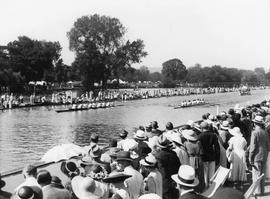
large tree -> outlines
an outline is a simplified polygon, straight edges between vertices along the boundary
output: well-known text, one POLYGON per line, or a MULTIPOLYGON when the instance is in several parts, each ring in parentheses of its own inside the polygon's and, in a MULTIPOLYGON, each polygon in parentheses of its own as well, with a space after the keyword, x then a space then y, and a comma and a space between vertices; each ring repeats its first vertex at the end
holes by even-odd
POLYGON ((75 52, 76 56, 73 66, 79 68, 82 79, 84 84, 87 89, 91 89, 95 82, 102 82, 104 87, 109 78, 119 78, 119 71, 124 71, 120 68, 130 67, 134 63, 139 63, 142 57, 146 56, 147 54, 144 50, 144 45, 142 40, 130 41, 125 39, 126 28, 122 24, 117 18, 112 18, 107 16, 95 14, 96 15, 84 16, 76 20, 72 28, 67 34, 69 41, 69 46, 71 50, 75 52))
POLYGON ((51 42, 34 40, 29 38, 25 36, 18 37, 18 40, 8 43, 8 47, 10 63, 12 67, 15 72, 19 72, 25 78, 26 82, 30 81, 47 80, 51 79, 54 66, 60 57, 61 47, 59 42, 51 42))
POLYGON ((167 61, 162 64, 162 70, 163 82, 165 87, 169 87, 173 86, 178 82, 179 82, 185 78, 187 74, 187 70, 185 65, 183 64, 181 60, 174 58, 176 59, 171 59, 167 61))

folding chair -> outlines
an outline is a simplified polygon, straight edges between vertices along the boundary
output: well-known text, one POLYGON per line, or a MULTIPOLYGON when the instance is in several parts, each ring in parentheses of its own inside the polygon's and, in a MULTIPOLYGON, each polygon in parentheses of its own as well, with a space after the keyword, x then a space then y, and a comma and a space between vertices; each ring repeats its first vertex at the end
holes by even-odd
POLYGON ((221 166, 217 169, 217 170, 214 175, 210 180, 211 185, 210 186, 207 190, 202 193, 202 195, 208 198, 211 198, 215 193, 220 186, 223 185, 228 176, 230 172, 230 169, 225 168, 221 166))
POLYGON ((253 182, 246 192, 245 193, 244 195, 245 199, 249 199, 251 197, 255 197, 253 198, 257 199, 256 194, 255 196, 254 192, 257 188, 259 186, 260 182, 264 176, 264 174, 260 175, 258 179, 254 182, 253 182))

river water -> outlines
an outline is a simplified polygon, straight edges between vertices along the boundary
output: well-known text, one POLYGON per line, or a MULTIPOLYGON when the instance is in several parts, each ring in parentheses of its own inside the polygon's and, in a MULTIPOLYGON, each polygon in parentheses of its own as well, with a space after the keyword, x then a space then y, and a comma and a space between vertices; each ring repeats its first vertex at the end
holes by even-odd
POLYGON ((225 93, 205 95, 180 96, 165 98, 160 98, 122 102, 116 102, 124 106, 119 106, 109 109, 103 109, 60 113, 56 113, 55 110, 64 107, 40 107, 9 110, 0 113, 0 172, 5 171, 23 166, 28 163, 38 161, 47 150, 59 144, 72 142, 81 146, 86 146, 89 142, 89 137, 91 133, 98 133, 100 136, 100 142, 107 143, 110 138, 117 138, 119 133, 123 128, 130 132, 134 132, 134 127, 141 125, 147 125, 154 120, 158 121, 160 129, 165 129, 165 125, 169 120, 176 126, 183 124, 190 119, 195 121, 201 119, 202 114, 209 112, 216 115, 217 110, 227 110, 237 104, 244 106, 248 104, 258 103, 265 99, 269 99, 270 93, 270 89, 266 90, 254 90, 250 96, 240 96, 239 93, 225 93), (197 98, 203 98, 211 104, 202 106, 180 109, 174 109, 168 105, 176 104, 186 99, 195 99, 197 98), (220 104, 218 109, 216 104, 220 104))

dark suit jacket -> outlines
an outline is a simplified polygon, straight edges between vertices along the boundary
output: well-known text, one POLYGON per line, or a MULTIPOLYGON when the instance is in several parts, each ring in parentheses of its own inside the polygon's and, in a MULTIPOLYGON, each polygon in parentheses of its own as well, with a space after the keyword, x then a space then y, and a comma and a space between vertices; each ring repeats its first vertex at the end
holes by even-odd
POLYGON ((68 190, 64 189, 60 189, 52 186, 53 185, 48 185, 42 188, 43 194, 43 199, 71 199, 71 195, 68 190))
POLYGON ((269 137, 267 135, 265 130, 259 127, 254 127, 256 128, 252 131, 250 144, 249 155, 249 159, 251 163, 260 161, 265 162, 267 159, 268 152, 270 149, 269 137))
POLYGON ((156 157, 158 164, 159 171, 161 172, 163 181, 163 193, 168 191, 173 185, 173 181, 171 177, 171 175, 179 173, 178 172, 178 170, 180 166, 180 162, 175 152, 168 149, 163 149, 157 153, 156 156, 156 157))
POLYGON ((214 132, 210 131, 205 131, 207 132, 203 132, 199 135, 199 139, 201 143, 203 148, 203 152, 202 159, 204 162, 217 161, 219 161, 220 151, 220 149, 217 136, 214 132))
POLYGON ((181 196, 180 195, 180 199, 205 199, 207 198, 203 196, 198 194, 193 191, 191 192, 189 192, 181 196))

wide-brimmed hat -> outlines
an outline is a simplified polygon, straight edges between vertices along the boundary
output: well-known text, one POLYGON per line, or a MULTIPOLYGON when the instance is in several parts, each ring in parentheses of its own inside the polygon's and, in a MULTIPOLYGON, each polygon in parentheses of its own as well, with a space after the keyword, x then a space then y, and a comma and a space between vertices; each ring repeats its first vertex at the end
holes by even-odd
POLYGON ((194 130, 186 129, 187 130, 183 130, 182 133, 183 137, 187 139, 188 140, 194 141, 198 140, 198 136, 194 130))
POLYGON ((261 116, 260 115, 256 115, 254 119, 252 121, 257 124, 264 124, 264 118, 261 116))
POLYGON ((175 174, 170 177, 177 183, 181 185, 183 185, 189 187, 195 187, 199 184, 199 180, 195 177, 195 172, 194 168, 188 165, 181 165, 179 169, 178 174, 175 174))
POLYGON ((140 130, 137 130, 135 136, 134 134, 134 139, 142 140, 146 140, 147 138, 144 131, 140 130))
POLYGON ((85 198, 98 199, 104 195, 104 189, 103 191, 99 185, 98 187, 96 183, 100 183, 89 177, 75 176, 71 181, 72 190, 77 197, 83 199, 85 198))
POLYGON ((68 161, 62 162, 60 168, 60 169, 63 173, 69 177, 75 176, 80 174, 80 172, 77 166, 77 163, 75 161, 69 160, 68 161))
POLYGON ((169 137, 171 137, 171 141, 180 145, 182 145, 183 144, 181 139, 180 135, 175 133, 176 134, 173 134, 169 137))
POLYGON ((126 179, 132 177, 132 175, 128 175, 122 172, 113 172, 109 174, 109 176, 103 179, 103 182, 110 183, 116 183, 125 181, 126 179))
POLYGON ((153 167, 155 167, 157 163, 157 161, 155 157, 150 153, 144 158, 145 159, 140 160, 140 164, 144 166, 153 167))
POLYGON ((169 139, 167 139, 167 137, 163 135, 161 135, 160 137, 159 135, 157 142, 157 146, 159 146, 161 148, 170 148, 171 147, 171 143, 169 139))
POLYGON ((236 136, 242 136, 242 135, 241 131, 239 127, 233 127, 235 128, 231 129, 228 130, 231 135, 236 136))
POLYGON ((229 128, 229 123, 226 119, 225 122, 224 120, 220 126, 220 128, 224 130, 228 130, 229 128))
POLYGON ((126 160, 127 161, 133 161, 130 156, 130 152, 128 151, 121 151, 117 153, 116 156, 116 161, 126 160))

